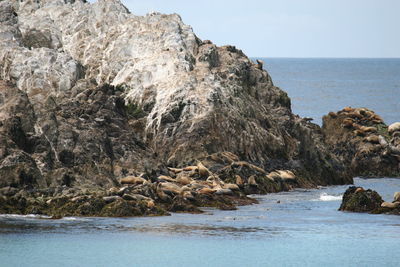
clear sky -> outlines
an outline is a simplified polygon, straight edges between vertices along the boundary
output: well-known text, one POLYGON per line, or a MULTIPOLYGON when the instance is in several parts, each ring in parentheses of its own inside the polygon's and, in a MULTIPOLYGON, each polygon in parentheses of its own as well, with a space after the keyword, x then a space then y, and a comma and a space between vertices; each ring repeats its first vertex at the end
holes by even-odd
POLYGON ((259 57, 400 57, 400 0, 232 0, 228 1, 214 0, 121 0, 134 14, 143 15, 151 11, 158 11, 164 13, 179 13, 186 24, 191 25, 199 38, 211 40, 218 45, 232 44, 243 50, 248 56, 259 57))

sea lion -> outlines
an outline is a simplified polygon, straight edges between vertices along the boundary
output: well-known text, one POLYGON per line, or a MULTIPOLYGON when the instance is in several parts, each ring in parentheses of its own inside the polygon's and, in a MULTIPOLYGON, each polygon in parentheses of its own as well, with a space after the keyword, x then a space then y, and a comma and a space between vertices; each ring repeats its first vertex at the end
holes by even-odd
POLYGON ((275 181, 275 179, 280 179, 280 175, 279 172, 275 171, 271 172, 267 175, 266 176, 267 178, 273 181, 275 181))
POLYGON ((379 144, 379 136, 376 135, 372 135, 364 138, 364 141, 372 143, 379 144))
POLYGON ((149 200, 148 202, 147 200, 147 208, 151 209, 155 207, 155 204, 153 200, 149 200))
POLYGON ((189 200, 193 200, 195 199, 192 193, 190 192, 192 191, 183 191, 181 195, 182 197, 189 200))
POLYGON ((355 193, 363 192, 365 190, 361 187, 358 187, 355 191, 355 193))
POLYGON ((356 123, 353 123, 352 126, 354 129, 359 130, 360 130, 362 126, 356 123))
POLYGON ((396 122, 392 124, 388 127, 388 132, 391 133, 395 132, 396 131, 400 131, 400 122, 396 122))
POLYGON ((159 181, 164 181, 175 182, 176 180, 169 176, 162 175, 157 178, 159 181))
POLYGON ((225 184, 221 187, 224 189, 229 189, 234 191, 239 190, 239 186, 236 184, 226 183, 228 184, 225 184))
POLYGON ((392 208, 390 209, 398 208, 400 206, 400 202, 393 202, 395 203, 387 202, 383 202, 381 205, 381 207, 386 208, 392 208))
POLYGON ((345 107, 341 110, 344 112, 352 112, 356 109, 349 107, 345 107))
POLYGON ((353 126, 353 124, 354 120, 350 118, 345 118, 342 122, 342 127, 348 128, 352 128, 353 126))
POLYGON ((331 111, 331 112, 328 113, 329 116, 333 118, 336 118, 337 116, 337 114, 336 113, 331 111))
POLYGON ((366 133, 367 132, 377 132, 377 128, 372 126, 370 127, 365 126, 361 126, 360 130, 366 133))
POLYGON ((248 184, 252 186, 257 186, 258 185, 255 179, 255 176, 253 175, 249 177, 248 180, 248 184))
POLYGON ((197 192, 200 194, 208 194, 206 195, 212 194, 217 190, 213 189, 212 189, 208 187, 205 187, 201 189, 197 192))
POLYGON ((240 175, 235 175, 235 183, 240 186, 243 185, 243 181, 240 175))
POLYGON ((197 171, 198 169, 198 167, 196 166, 188 166, 184 168, 183 167, 183 171, 197 171))
POLYGON ((168 194, 180 194, 182 190, 181 189, 179 186, 173 183, 167 182, 162 182, 164 183, 160 183, 160 187, 162 191, 168 194))
POLYGON ((129 176, 122 178, 120 181, 121 184, 142 184, 146 182, 147 182, 147 180, 141 177, 129 176))
POLYGON ((186 176, 180 175, 179 174, 175 180, 178 183, 183 185, 187 185, 191 183, 193 180, 190 178, 186 176))
POLYGON ((347 116, 353 118, 362 119, 363 117, 364 116, 359 113, 354 111, 352 112, 348 112, 348 114, 346 114, 347 116))
POLYGON ((395 192, 394 195, 394 201, 396 202, 400 202, 400 192, 395 192))
POLYGON ((280 170, 278 171, 281 179, 286 180, 292 180, 296 179, 296 177, 294 173, 288 170, 282 171, 284 170, 280 170))
POLYGON ((200 162, 198 162, 197 166, 199 174, 202 177, 207 177, 210 173, 210 171, 200 162))
POLYGON ((225 158, 223 159, 225 159, 230 163, 237 161, 239 161, 239 157, 236 155, 230 152, 224 151, 226 152, 221 152, 221 156, 225 158))

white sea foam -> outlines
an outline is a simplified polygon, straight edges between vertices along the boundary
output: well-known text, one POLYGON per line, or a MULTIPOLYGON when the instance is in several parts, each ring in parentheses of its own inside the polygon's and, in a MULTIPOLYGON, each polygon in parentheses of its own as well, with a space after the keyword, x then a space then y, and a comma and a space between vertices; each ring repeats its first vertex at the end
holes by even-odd
POLYGON ((330 195, 326 193, 322 193, 317 201, 335 201, 342 200, 343 195, 336 196, 334 195, 330 195))
POLYGON ((7 218, 24 219, 51 219, 51 216, 42 215, 34 214, 23 215, 13 214, 1 214, 0 217, 7 218))

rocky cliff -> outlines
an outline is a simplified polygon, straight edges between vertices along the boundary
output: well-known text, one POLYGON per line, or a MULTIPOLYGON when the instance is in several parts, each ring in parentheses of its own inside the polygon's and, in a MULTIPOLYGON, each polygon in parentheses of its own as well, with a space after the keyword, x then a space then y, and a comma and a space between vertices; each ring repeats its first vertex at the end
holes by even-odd
POLYGON ((61 202, 51 201, 54 197, 73 197, 77 202, 68 208, 69 214, 83 205, 99 207, 88 213, 82 212, 77 215, 113 215, 107 207, 117 202, 130 207, 144 200, 147 204, 141 209, 117 215, 156 213, 154 205, 162 204, 158 210, 184 210, 189 208, 178 201, 191 202, 196 206, 217 201, 219 206, 229 205, 240 199, 247 203, 243 193, 263 193, 289 189, 293 187, 351 183, 351 177, 340 159, 326 147, 322 131, 318 126, 292 114, 289 98, 285 92, 274 86, 270 76, 262 67, 262 62, 254 63, 234 46, 217 47, 211 41, 201 41, 177 14, 167 15, 156 13, 140 16, 133 15, 117 0, 100 0, 93 4, 82 1, 53 0, 23 1, 1 0, 0 6, 0 185, 2 194, 3 212, 12 212, 12 203, 27 202, 17 212, 25 213, 41 206, 37 212, 54 213, 54 209, 68 204, 65 198, 61 202), (128 188, 120 188, 123 181, 129 184, 128 188), (198 196, 207 195, 206 199, 198 196))

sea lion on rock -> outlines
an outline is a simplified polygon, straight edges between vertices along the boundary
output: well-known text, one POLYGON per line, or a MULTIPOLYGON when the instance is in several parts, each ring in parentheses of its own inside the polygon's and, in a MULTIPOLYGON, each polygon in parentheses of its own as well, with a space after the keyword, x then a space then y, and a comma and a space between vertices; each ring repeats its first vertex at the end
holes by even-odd
POLYGON ((239 160, 238 156, 237 156, 234 154, 230 152, 224 151, 226 152, 222 152, 221 155, 224 159, 225 160, 231 164, 232 163, 236 161, 240 161, 239 160))
POLYGON ((147 180, 141 177, 129 176, 122 178, 120 181, 121 184, 134 184, 132 185, 138 184, 142 184, 146 182, 147 182, 147 180))
POLYGON ((188 166, 184 168, 183 167, 183 171, 197 171, 198 169, 198 167, 196 166, 188 166))
POLYGON ((360 130, 366 133, 369 132, 377 132, 377 128, 376 127, 372 127, 371 125, 371 127, 361 126, 360 130))
POLYGON ((180 194, 182 190, 181 189, 178 185, 168 182, 163 182, 165 183, 160 183, 160 186, 161 190, 168 194, 180 194))
POLYGON ((243 181, 240 175, 235 175, 235 183, 240 186, 243 185, 243 181))
POLYGON ((362 187, 358 187, 355 191, 355 193, 364 192, 364 189, 362 187))
POLYGON ((203 177, 207 177, 210 173, 210 172, 200 161, 197 165, 198 171, 200 176, 203 177))
POLYGON ((395 203, 387 202, 383 202, 381 205, 381 207, 386 208, 392 208, 390 209, 398 208, 400 206, 400 202, 393 202, 395 203))
POLYGON ((286 180, 295 180, 296 178, 295 174, 292 172, 288 170, 282 171, 284 170, 280 170, 277 172, 279 172, 281 179, 286 180))
POLYGON ((366 137, 365 136, 364 141, 376 144, 379 144, 379 136, 375 135, 371 135, 371 136, 366 137))
POLYGON ((388 132, 391 133, 395 132, 396 131, 400 131, 400 122, 396 122, 392 124, 388 127, 388 132))
POLYGON ((149 200, 148 202, 147 200, 147 208, 151 209, 155 207, 155 204, 153 200, 149 200))
POLYGON ((356 109, 349 107, 344 107, 342 110, 342 112, 352 112, 356 109))
POLYGON ((183 185, 187 185, 191 183, 193 180, 190 178, 186 176, 180 175, 179 174, 175 180, 178 183, 183 185))
POLYGON ((280 174, 276 171, 272 171, 274 172, 271 172, 267 175, 266 176, 267 178, 273 181, 275 181, 275 179, 279 179, 280 178, 280 174))
POLYGON ((333 118, 336 118, 337 116, 337 114, 336 113, 331 111, 331 112, 328 113, 329 116, 333 118))
POLYGON ((164 181, 175 182, 175 178, 174 180, 173 178, 169 176, 162 175, 157 178, 159 181, 164 181))
POLYGON ((197 192, 200 194, 212 194, 217 190, 213 189, 212 189, 208 187, 205 187, 201 189, 197 192))
POLYGON ((353 124, 354 120, 350 118, 345 118, 342 123, 342 127, 348 128, 352 128, 353 126, 353 124))
POLYGON ((248 184, 252 186, 258 186, 257 181, 256 183, 255 176, 253 175, 249 177, 248 180, 248 184))
POLYGON ((353 118, 362 119, 363 117, 364 116, 357 112, 350 112, 346 115, 349 117, 353 118))
POLYGON ((239 186, 236 184, 226 183, 228 184, 224 184, 223 187, 222 185, 223 189, 229 189, 234 191, 239 190, 239 186))
POLYGON ((400 192, 395 192, 394 195, 394 201, 396 202, 400 202, 400 192))

